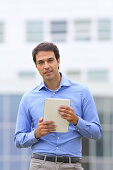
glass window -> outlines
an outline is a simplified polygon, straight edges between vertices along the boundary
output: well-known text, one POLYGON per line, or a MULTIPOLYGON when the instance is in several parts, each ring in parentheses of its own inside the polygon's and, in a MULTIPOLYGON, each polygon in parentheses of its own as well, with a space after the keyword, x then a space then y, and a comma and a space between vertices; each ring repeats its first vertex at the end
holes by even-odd
POLYGON ((104 156, 108 157, 112 156, 113 149, 112 145, 113 137, 112 139, 113 135, 112 124, 109 124, 112 122, 113 108, 113 98, 109 97, 110 98, 106 97, 94 97, 95 102, 96 104, 97 110, 99 114, 100 120, 102 126, 103 134, 102 132, 102 137, 98 140, 96 142, 96 155, 99 156, 104 156))
MULTIPOLYGON (((29 170, 30 161, 30 157, 28 160, 27 158, 27 162, 23 161, 25 162, 21 162, 21 170, 29 170)), ((12 170, 12 169, 11 168, 11 170, 12 170)))
POLYGON ((2 22, 0 22, 0 43, 4 41, 4 23, 2 22))
POLYGON ((26 32, 27 35, 26 36, 27 41, 30 42, 39 42, 43 40, 43 22, 41 21, 28 21, 26 25, 27 28, 25 29, 27 29, 26 32))
POLYGON ((0 129, 0 155, 3 155, 3 130, 1 126, 0 129))
POLYGON ((74 23, 75 35, 75 40, 77 40, 86 41, 91 40, 91 21, 88 19, 78 19, 80 20, 76 20, 74 23))
POLYGON ((3 170, 3 161, 0 160, 0 170, 3 170))
MULTIPOLYGON (((10 104, 9 95, 3 95, 2 99, 3 101, 3 120, 4 124, 5 122, 9 122, 10 116, 10 104)), ((8 125, 9 127, 9 124, 8 125)))
POLYGON ((110 157, 113 157, 113 130, 110 129, 110 146, 112 146, 110 149, 110 157))
POLYGON ((3 122, 3 96, 0 95, 0 122, 3 122))
POLYGON ((96 170, 104 170, 104 167, 103 162, 99 161, 101 162, 97 162, 96 165, 96 170))
POLYGON ((65 21, 52 21, 51 24, 51 35, 52 41, 56 42, 59 41, 59 42, 66 41, 67 27, 67 22, 65 21))
POLYGON ((18 111, 19 104, 21 99, 21 95, 12 95, 8 97, 10 97, 9 101, 10 99, 10 121, 12 122, 16 122, 17 115, 18 111))
POLYGON ((108 130, 104 130, 103 132, 103 136, 104 148, 104 156, 106 157, 110 157, 110 151, 112 148, 112 146, 110 146, 110 135, 109 128, 108 130))
POLYGON ((9 131, 10 135, 9 145, 10 149, 10 155, 16 155, 14 156, 19 155, 21 154, 21 149, 16 147, 15 142, 14 144, 14 139, 15 129, 10 129, 10 133, 9 131))
POLYGON ((96 142, 96 156, 103 156, 103 136, 98 140, 96 142))
POLYGON ((69 78, 74 80, 75 78, 77 80, 81 78, 81 74, 80 70, 68 70, 67 73, 67 75, 69 78))
POLYGON ((13 161, 15 162, 11 161, 10 166, 10 170, 16 170, 14 169, 19 170, 23 170, 21 167, 22 163, 20 162, 13 161))
POLYGON ((83 157, 84 155, 87 156, 89 155, 89 139, 88 139, 84 137, 82 140, 82 151, 83 157))
POLYGON ((14 140, 15 126, 17 114, 19 104, 21 99, 21 95, 16 94, 14 95, 0 95, 0 120, 1 118, 0 126, 0 138, 1 136, 0 145, 0 170, 4 170, 6 169, 11 170, 16 168, 18 170, 24 170, 27 168, 28 170, 28 168, 30 157, 30 147, 29 150, 24 148, 23 150, 21 149, 16 148, 15 143, 14 145, 14 140), (25 158, 26 157, 28 158, 28 154, 29 155, 29 159, 26 159, 25 158), (2 117, 1 117, 2 109, 3 111, 2 117), (8 159, 3 159, 6 157, 8 159), (5 160, 3 161, 1 163, 1 160, 5 160), (24 156, 24 159, 23 158, 24 156))
POLYGON ((76 77, 80 76, 81 72, 78 70, 68 70, 67 73, 67 75, 71 76, 75 76, 76 77))
POLYGON ((89 70, 87 75, 88 77, 88 81, 108 81, 108 70, 89 70))
POLYGON ((104 122, 104 115, 103 114, 98 112, 100 123, 103 124, 104 122))
POLYGON ((111 20, 109 19, 100 19, 98 22, 98 39, 101 40, 111 40, 111 32, 112 34, 111 27, 111 20))
MULTIPOLYGON (((85 163, 82 161, 82 167, 83 167, 83 170, 91 170, 89 169, 89 162, 85 162, 85 163)), ((83 160, 83 159, 82 159, 83 160)))
POLYGON ((113 112, 111 112, 110 115, 110 123, 113 124, 113 112))
POLYGON ((36 75, 34 71, 30 70, 28 71, 22 71, 18 72, 19 79, 20 78, 35 78, 36 75))

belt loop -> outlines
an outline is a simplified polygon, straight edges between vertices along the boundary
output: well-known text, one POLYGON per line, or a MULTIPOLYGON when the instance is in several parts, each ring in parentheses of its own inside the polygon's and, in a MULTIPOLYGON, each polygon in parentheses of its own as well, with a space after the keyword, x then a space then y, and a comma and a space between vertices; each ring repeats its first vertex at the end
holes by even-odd
POLYGON ((44 157, 44 161, 46 161, 46 154, 44 157))
POLYGON ((69 163, 71 163, 71 158, 69 156, 69 163))
POLYGON ((57 162, 57 155, 55 158, 55 162, 57 162))

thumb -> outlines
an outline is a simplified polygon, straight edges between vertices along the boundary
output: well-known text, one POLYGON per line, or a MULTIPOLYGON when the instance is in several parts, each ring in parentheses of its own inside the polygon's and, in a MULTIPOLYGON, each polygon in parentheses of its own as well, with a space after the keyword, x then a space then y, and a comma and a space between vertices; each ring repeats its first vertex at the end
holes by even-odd
POLYGON ((43 118, 40 118, 39 121, 40 124, 43 120, 43 118))

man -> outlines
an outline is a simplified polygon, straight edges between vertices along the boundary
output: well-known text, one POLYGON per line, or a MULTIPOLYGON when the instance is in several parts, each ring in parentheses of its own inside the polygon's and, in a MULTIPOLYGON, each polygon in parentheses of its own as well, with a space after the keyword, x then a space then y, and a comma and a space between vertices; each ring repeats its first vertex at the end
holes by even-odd
POLYGON ((87 87, 71 81, 66 78, 59 72, 60 56, 59 51, 55 44, 47 42, 43 42, 38 45, 34 49, 32 53, 35 64, 39 72, 43 79, 42 83, 32 90, 24 95, 21 101, 18 113, 15 137, 14 139, 17 147, 19 148, 26 147, 31 147, 32 151, 30 166, 30 170, 38 170, 36 169, 45 170, 61 170, 65 169, 70 170, 82 170, 81 161, 82 153, 81 148, 82 138, 83 136, 88 138, 97 139, 101 137, 101 127, 99 121, 98 115, 95 106, 94 101, 87 87), (70 99, 71 103, 71 107, 63 105, 59 107, 58 112, 62 118, 67 120, 69 123, 69 127, 68 132, 64 133, 55 132, 56 128, 54 121, 43 121, 44 104, 45 98, 57 98, 70 99))

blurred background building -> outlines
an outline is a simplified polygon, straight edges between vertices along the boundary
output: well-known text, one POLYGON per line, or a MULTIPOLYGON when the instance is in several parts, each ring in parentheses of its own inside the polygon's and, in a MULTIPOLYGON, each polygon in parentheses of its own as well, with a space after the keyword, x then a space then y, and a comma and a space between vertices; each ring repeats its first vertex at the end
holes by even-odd
POLYGON ((84 170, 111 170, 113 167, 113 0, 37 0, 3 0, 5 1, 0 0, 0 170, 27 170, 29 165, 30 155, 30 149, 17 149, 14 144, 13 139, 19 102, 24 92, 31 89, 41 82, 41 78, 37 71, 33 62, 31 53, 33 48, 39 43, 43 41, 52 41, 58 45, 61 55, 61 62, 60 71, 64 73, 69 78, 75 81, 86 84, 88 86, 94 97, 103 130, 103 134, 101 139, 97 141, 83 138, 83 162, 84 170))

